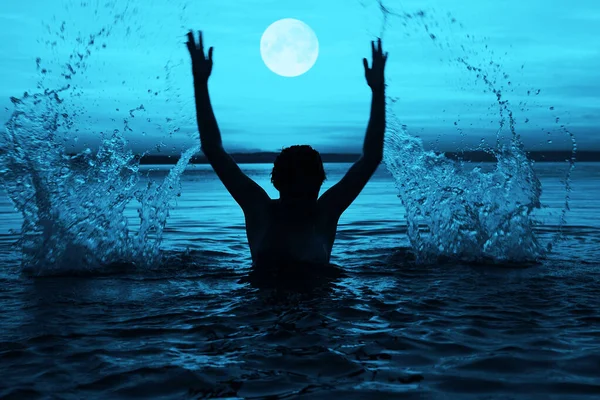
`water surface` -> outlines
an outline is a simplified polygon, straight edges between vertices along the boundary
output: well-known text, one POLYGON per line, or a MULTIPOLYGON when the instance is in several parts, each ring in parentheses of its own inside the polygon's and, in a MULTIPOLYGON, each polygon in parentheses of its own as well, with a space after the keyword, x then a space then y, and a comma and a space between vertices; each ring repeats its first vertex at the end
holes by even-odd
MULTIPOLYGON (((96 270, 79 277, 71 271, 60 276, 32 277, 22 273, 20 250, 11 246, 19 237, 21 214, 15 212, 4 191, 0 197, 1 308, 0 333, 0 397, 17 398, 266 398, 287 398, 299 393, 305 398, 571 399, 600 397, 600 267, 600 212, 598 203, 600 164, 578 163, 573 172, 571 203, 562 241, 538 261, 515 265, 455 262, 416 263, 410 249, 404 212, 392 178, 383 165, 341 219, 331 261, 344 268, 348 275, 307 293, 258 289, 239 280, 249 273, 250 259, 241 211, 207 165, 189 166, 182 176, 181 192, 165 226, 162 248, 166 259, 153 268, 135 268, 129 265, 96 270)), ((554 222, 564 206, 564 164, 538 163, 534 168, 543 188, 541 200, 545 207, 534 211, 534 217, 554 222)), ((243 165, 243 169, 273 196, 277 194, 268 181, 269 165, 243 165)), ((150 179, 162 181, 171 166, 142 166, 141 187, 150 179)), ((325 188, 338 181, 350 165, 328 164, 325 188)), ((542 241, 556 234, 557 224, 535 225, 535 235, 542 241)), ((125 212, 135 232, 136 203, 131 202, 125 212)))

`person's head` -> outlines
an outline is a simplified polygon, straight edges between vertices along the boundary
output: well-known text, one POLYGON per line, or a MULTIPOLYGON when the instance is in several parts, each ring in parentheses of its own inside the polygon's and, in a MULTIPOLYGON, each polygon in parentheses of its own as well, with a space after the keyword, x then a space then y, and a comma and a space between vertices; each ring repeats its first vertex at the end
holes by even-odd
POLYGON ((276 159, 271 174, 271 181, 276 189, 280 192, 281 197, 298 198, 317 199, 320 188, 326 177, 321 158, 319 152, 308 145, 295 145, 283 149, 276 159))

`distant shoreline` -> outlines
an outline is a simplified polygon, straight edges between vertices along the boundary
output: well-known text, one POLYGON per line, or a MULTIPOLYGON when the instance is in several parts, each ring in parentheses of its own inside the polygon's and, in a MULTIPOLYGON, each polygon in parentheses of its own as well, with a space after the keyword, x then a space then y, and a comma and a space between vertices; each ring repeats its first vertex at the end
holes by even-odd
MULTIPOLYGON (((276 152, 259 152, 255 153, 230 153, 235 161, 241 164, 256 164, 273 163, 278 153, 276 152)), ((528 157, 532 160, 538 162, 564 162, 571 158, 571 151, 554 151, 552 152, 528 152, 528 157)), ((492 162, 496 161, 495 157, 485 152, 444 152, 445 156, 452 159, 461 159, 465 161, 480 162, 492 162)), ((351 163, 357 160, 361 156, 357 154, 329 153, 321 153, 321 157, 324 163, 351 163)), ((141 158, 140 163, 144 165, 149 164, 175 164, 181 156, 153 155, 146 155, 141 158)), ((600 161, 600 152, 592 151, 581 151, 576 154, 576 161, 585 162, 596 162, 600 161)), ((207 160, 203 155, 193 156, 191 164, 208 164, 207 160)))

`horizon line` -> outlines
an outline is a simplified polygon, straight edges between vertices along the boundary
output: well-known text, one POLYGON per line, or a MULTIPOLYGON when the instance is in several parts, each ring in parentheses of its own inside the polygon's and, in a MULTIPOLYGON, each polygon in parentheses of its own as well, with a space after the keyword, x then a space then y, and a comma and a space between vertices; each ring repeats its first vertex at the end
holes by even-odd
MULTIPOLYGON (((569 150, 553 150, 551 151, 526 151, 528 158, 533 161, 540 162, 559 162, 570 161, 574 154, 575 161, 583 162, 588 161, 596 162, 600 160, 600 151, 579 151, 575 153, 569 150)), ((258 152, 231 152, 229 153, 237 163, 273 163, 279 152, 267 151, 262 151, 258 152)), ((497 161, 496 157, 492 154, 482 151, 466 151, 442 152, 440 151, 435 154, 442 154, 451 159, 475 162, 493 162, 497 161)), ((173 164, 177 162, 181 155, 145 154, 137 154, 136 157, 140 160, 140 164, 173 164)), ((350 163, 356 161, 361 155, 361 153, 338 153, 320 152, 323 163, 350 163)), ((201 152, 193 156, 189 163, 196 164, 209 164, 206 158, 201 152)))

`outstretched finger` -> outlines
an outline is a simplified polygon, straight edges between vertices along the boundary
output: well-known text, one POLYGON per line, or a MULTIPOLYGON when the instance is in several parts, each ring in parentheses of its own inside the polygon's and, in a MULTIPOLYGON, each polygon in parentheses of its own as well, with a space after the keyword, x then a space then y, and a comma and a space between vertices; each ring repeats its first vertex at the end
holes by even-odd
POLYGON ((378 54, 380 55, 384 54, 382 52, 382 49, 381 38, 378 38, 378 54))
POLYGON ((194 33, 190 30, 187 34, 187 38, 188 40, 186 43, 187 47, 190 52, 195 49, 196 45, 195 44, 195 40, 193 34, 194 33))
POLYGON ((198 48, 203 55, 204 53, 203 40, 203 36, 202 31, 198 31, 198 37, 199 35, 198 44, 198 48))
POLYGON ((212 63, 213 53, 213 47, 210 47, 208 53, 208 58, 212 63))
POLYGON ((363 58, 363 63, 365 70, 366 73, 369 70, 368 63, 367 59, 365 58, 363 58))

